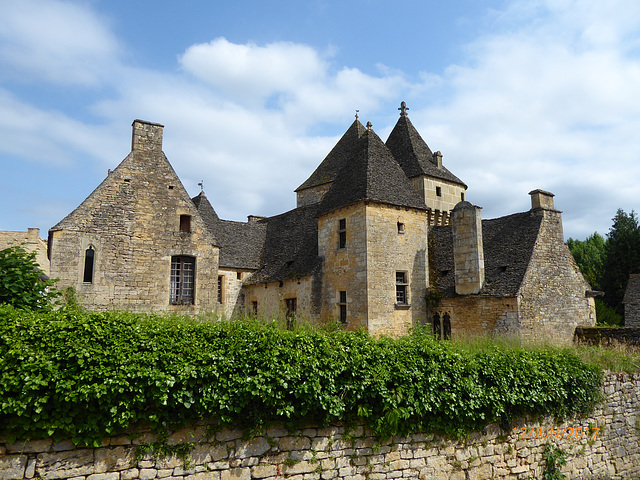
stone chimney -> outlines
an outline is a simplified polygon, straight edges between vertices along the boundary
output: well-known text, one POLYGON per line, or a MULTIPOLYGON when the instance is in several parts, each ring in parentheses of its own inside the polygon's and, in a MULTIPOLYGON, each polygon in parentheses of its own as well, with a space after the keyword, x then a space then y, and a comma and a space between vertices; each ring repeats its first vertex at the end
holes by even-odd
POLYGON ((536 215, 541 216, 545 219, 545 227, 550 233, 548 234, 555 236, 557 241, 564 244, 564 238, 561 211, 555 209, 553 198, 554 194, 540 189, 536 189, 528 193, 531 197, 531 212, 536 215))
POLYGON ((455 275, 455 290, 458 295, 478 294, 483 286, 485 278, 484 256, 481 217, 480 212, 481 208, 466 201, 457 204, 452 211, 453 248, 455 275))
POLYGON ((159 124, 136 119, 132 125, 133 129, 132 136, 132 151, 162 151, 162 141, 164 125, 159 124))
POLYGON ((437 167, 438 169, 442 169, 442 154, 440 151, 436 151, 432 156, 433 162, 437 167))
POLYGON ((40 229, 38 228, 28 228, 28 232, 27 237, 29 243, 37 243, 40 238, 39 237, 39 233, 40 229))
POLYGON ((540 189, 536 189, 528 193, 531 197, 531 209, 534 210, 542 209, 545 210, 555 210, 554 205, 554 199, 553 201, 554 194, 540 189))

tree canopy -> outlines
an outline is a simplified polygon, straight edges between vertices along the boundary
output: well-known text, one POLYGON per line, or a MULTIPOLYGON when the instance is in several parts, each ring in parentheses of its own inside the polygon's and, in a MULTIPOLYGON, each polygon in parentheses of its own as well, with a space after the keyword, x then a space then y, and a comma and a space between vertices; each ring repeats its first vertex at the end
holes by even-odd
POLYGON ((5 303, 21 309, 37 309, 46 310, 52 308, 52 301, 60 294, 51 288, 55 282, 44 275, 36 260, 36 252, 27 252, 22 246, 13 246, 0 251, 0 304, 5 303))

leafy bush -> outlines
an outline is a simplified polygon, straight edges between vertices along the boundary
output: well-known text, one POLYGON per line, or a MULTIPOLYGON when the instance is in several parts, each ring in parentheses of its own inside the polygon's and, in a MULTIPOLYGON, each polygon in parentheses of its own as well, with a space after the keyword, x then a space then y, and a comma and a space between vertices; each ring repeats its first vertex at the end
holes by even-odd
POLYGON ((36 309, 47 309, 51 307, 53 301, 59 294, 50 288, 55 284, 53 280, 43 278, 42 273, 36 260, 36 252, 28 252, 20 246, 13 246, 0 251, 0 304, 5 303, 19 308, 36 309))
POLYGON ((133 315, 129 313, 84 313, 70 308, 41 315, 0 306, 0 434, 22 439, 52 436, 59 438, 70 437, 77 443, 91 443, 139 424, 146 424, 160 432, 204 417, 246 428, 278 420, 293 424, 362 418, 380 435, 404 434, 419 430, 458 435, 525 414, 552 414, 563 418, 590 409, 598 399, 601 374, 598 368, 586 364, 567 351, 510 349, 499 345, 473 354, 449 342, 436 342, 428 335, 419 334, 397 340, 373 339, 365 333, 286 331, 245 321, 208 323, 171 317, 133 315))

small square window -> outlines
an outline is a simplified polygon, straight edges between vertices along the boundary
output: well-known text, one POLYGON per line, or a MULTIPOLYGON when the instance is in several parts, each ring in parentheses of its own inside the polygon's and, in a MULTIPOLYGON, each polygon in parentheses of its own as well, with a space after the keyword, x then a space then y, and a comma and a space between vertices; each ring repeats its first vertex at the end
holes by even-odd
POLYGON ((191 217, 190 215, 180 215, 180 229, 179 231, 183 233, 190 233, 191 217))
POLYGON ((441 187, 439 186, 437 186, 436 189, 436 196, 441 197, 442 195, 441 187))
POLYGON ((404 234, 405 232, 405 224, 401 222, 397 222, 397 230, 398 234, 404 234))

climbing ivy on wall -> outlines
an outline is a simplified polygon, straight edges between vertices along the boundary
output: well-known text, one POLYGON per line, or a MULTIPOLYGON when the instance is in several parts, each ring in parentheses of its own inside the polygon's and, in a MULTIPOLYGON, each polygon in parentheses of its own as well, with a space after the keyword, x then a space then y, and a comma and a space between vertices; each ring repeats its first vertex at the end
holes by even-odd
POLYGON ((472 353, 447 342, 436 342, 428 335, 416 334, 399 340, 370 338, 366 333, 305 331, 292 332, 244 321, 207 323, 187 319, 125 313, 86 313, 70 309, 49 313, 33 313, 0 305, 0 434, 15 440, 52 436, 89 444, 142 423, 160 432, 205 417, 246 429, 278 420, 290 424, 363 419, 380 435, 404 434, 420 430, 456 435, 478 429, 495 420, 505 423, 522 414, 552 414, 562 418, 588 410, 598 401, 601 374, 597 367, 585 364, 568 351, 510 349, 497 346, 472 353))

